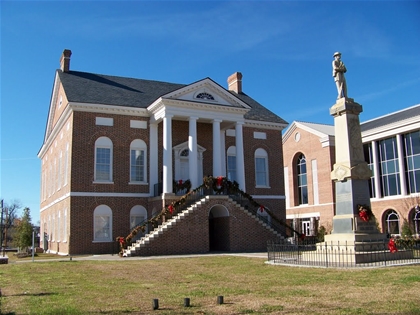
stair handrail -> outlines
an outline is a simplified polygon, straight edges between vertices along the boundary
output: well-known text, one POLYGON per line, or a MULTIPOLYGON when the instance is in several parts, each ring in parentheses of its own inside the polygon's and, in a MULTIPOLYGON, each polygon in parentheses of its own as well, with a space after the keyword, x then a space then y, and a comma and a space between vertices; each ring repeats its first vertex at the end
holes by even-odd
POLYGON ((296 233, 303 239, 304 235, 294 229, 282 220, 276 217, 271 211, 255 201, 252 196, 239 189, 239 184, 235 181, 231 181, 222 176, 215 177, 211 176, 207 176, 203 178, 203 184, 189 191, 178 199, 165 206, 160 212, 151 218, 143 221, 133 228, 129 235, 125 237, 118 236, 116 239, 120 246, 120 256, 122 256, 124 251, 127 248, 127 244, 131 242, 135 235, 137 235, 139 231, 145 232, 146 226, 149 224, 156 228, 161 220, 164 220, 168 216, 174 216, 186 209, 189 206, 201 199, 206 195, 228 195, 234 198, 239 199, 237 196, 247 199, 250 205, 261 211, 266 211, 270 216, 272 220, 296 233))

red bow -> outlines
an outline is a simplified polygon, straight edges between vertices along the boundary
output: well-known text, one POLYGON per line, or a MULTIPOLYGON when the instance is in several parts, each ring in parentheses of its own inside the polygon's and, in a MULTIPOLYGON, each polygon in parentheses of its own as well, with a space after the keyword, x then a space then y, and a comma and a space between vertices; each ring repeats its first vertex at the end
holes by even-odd
POLYGON ((395 239, 391 238, 388 244, 388 247, 391 253, 394 253, 398 251, 394 240, 395 239))
POLYGON ((364 221, 366 222, 369 221, 369 217, 366 210, 361 210, 359 213, 359 217, 364 221))
POLYGON ((261 213, 264 212, 264 206, 260 206, 259 209, 261 213))
POLYGON ((173 206, 174 205, 169 205, 168 209, 171 214, 172 214, 174 209, 173 206))
POLYGON ((220 177, 217 177, 217 180, 216 185, 218 186, 222 186, 223 177, 222 176, 218 176, 220 177))

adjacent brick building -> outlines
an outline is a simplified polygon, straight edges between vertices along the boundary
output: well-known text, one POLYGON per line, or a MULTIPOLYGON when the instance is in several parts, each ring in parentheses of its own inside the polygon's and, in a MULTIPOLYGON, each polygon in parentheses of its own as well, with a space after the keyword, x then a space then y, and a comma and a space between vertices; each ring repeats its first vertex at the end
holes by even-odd
MULTIPOLYGON (((420 105, 416 105, 402 110, 361 123, 362 139, 364 146, 365 158, 374 174, 369 181, 372 211, 376 218, 382 232, 396 236, 401 235, 403 223, 407 222, 414 233, 420 236, 420 105)), ((334 184, 331 179, 330 174, 335 162, 335 148, 334 125, 329 125, 294 121, 285 132, 283 137, 285 188, 287 215, 287 220, 298 231, 310 236, 316 234, 320 226, 326 227, 327 232, 331 232, 335 206, 335 197, 334 184)))
MULTIPOLYGON (((266 207, 280 220, 286 220, 284 188, 282 138, 281 132, 288 125, 284 120, 267 109, 242 91, 242 73, 235 73, 229 77, 227 90, 208 77, 190 84, 179 84, 74 71, 70 69, 71 50, 64 50, 55 76, 44 141, 38 155, 42 162, 41 179, 41 246, 50 252, 62 254, 93 254, 117 252, 116 236, 126 236, 132 227, 159 212, 165 205, 178 197, 174 193, 174 182, 190 180, 193 189, 201 184, 204 176, 225 177, 238 183, 240 188, 266 207)), ((212 249, 229 251, 264 250, 268 239, 278 237, 256 220, 250 221, 246 211, 238 211, 236 204, 228 199, 213 197, 209 203, 179 226, 170 246, 163 240, 149 254, 186 253, 186 246, 181 245, 189 242, 188 252, 206 252, 212 249), (224 211, 215 211, 221 207, 224 211)))

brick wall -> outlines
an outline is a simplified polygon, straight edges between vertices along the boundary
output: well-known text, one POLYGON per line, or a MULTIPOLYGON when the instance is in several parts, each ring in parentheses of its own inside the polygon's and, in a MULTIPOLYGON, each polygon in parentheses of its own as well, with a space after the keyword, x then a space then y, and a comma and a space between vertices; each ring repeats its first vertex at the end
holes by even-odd
POLYGON ((211 220, 214 233, 212 243, 217 245, 216 250, 224 250, 232 252, 242 252, 263 251, 267 251, 267 241, 277 239, 276 235, 256 221, 254 217, 250 216, 243 210, 234 203, 230 202, 225 196, 220 197, 213 197, 203 205, 177 223, 174 227, 167 230, 156 238, 151 241, 150 245, 141 248, 136 254, 143 256, 154 255, 165 255, 197 253, 206 253, 210 251, 210 237, 209 214, 213 206, 225 207, 229 213, 229 217, 218 217, 211 220))

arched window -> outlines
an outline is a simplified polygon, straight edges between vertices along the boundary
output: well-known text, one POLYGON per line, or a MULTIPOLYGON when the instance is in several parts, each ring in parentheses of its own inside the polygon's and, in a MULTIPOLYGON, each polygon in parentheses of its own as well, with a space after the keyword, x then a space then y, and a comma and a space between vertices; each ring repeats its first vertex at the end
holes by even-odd
POLYGON ((105 205, 101 205, 96 207, 93 214, 94 218, 94 241, 99 242, 112 242, 112 212, 111 208, 105 205))
POLYGON ((414 235, 415 233, 418 237, 420 234, 420 209, 419 205, 416 205, 413 210, 413 219, 414 235))
POLYGON ((396 211, 392 210, 390 210, 386 212, 386 230, 387 234, 392 235, 399 235, 400 233, 400 223, 399 216, 396 211))
POLYGON ((109 138, 105 137, 101 137, 96 140, 95 145, 95 172, 94 177, 96 182, 112 182, 112 167, 113 143, 109 138))
POLYGON ((147 162, 147 148, 146 143, 142 140, 137 139, 132 141, 130 145, 130 182, 139 183, 147 183, 147 178, 146 174, 147 174, 146 168, 147 162))
POLYGON ((307 175, 307 170, 306 159, 304 155, 300 154, 297 161, 297 172, 296 170, 297 177, 298 199, 298 203, 301 204, 308 204, 308 196, 307 175))
POLYGON ((255 151, 254 159, 255 157, 255 173, 256 187, 267 187, 269 186, 268 179, 268 155, 267 153, 264 149, 260 148, 255 151))
POLYGON ((230 146, 227 151, 227 176, 228 180, 232 181, 232 182, 237 180, 237 176, 236 155, 236 147, 234 146, 230 146))
POLYGON ((130 211, 130 227, 131 229, 142 223, 146 220, 147 220, 147 211, 144 207, 140 205, 135 205, 130 211))

